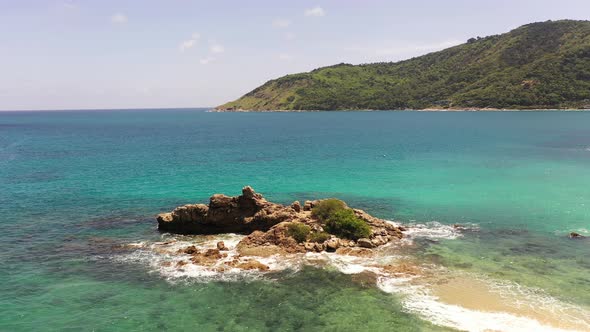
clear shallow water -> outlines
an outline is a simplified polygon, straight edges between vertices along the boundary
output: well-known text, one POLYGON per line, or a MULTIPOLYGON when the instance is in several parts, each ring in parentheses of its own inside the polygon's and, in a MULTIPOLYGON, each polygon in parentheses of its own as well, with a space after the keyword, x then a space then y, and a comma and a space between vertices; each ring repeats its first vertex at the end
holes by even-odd
POLYGON ((287 203, 299 199, 335 196, 380 217, 414 223, 473 224, 479 229, 454 240, 421 241, 412 254, 423 261, 454 270, 478 274, 540 290, 557 299, 585 307, 590 306, 590 242, 568 240, 565 235, 572 230, 587 234, 590 227, 590 113, 527 112, 523 113, 338 112, 330 113, 207 113, 200 110, 145 110, 139 111, 45 112, 0 113, 0 241, 5 249, 0 252, 0 306, 0 330, 148 330, 200 328, 204 330, 356 330, 360 329, 391 330, 392 326, 405 330, 440 329, 401 307, 403 297, 358 284, 349 275, 309 268, 269 280, 202 283, 187 281, 172 283, 143 264, 117 260, 117 244, 161 239, 152 216, 180 204, 205 200, 213 193, 237 194, 246 183, 273 200, 287 203))

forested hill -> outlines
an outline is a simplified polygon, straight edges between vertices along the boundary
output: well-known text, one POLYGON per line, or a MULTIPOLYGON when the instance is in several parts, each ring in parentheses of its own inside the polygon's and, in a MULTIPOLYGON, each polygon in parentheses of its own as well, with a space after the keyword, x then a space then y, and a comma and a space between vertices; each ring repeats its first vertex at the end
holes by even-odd
POLYGON ((341 64, 317 69, 310 72, 288 75, 268 82, 235 101, 219 106, 218 110, 299 110, 400 109, 451 108, 508 108, 512 109, 559 108, 590 108, 590 21, 562 20, 528 24, 504 34, 470 39, 464 44, 400 62, 364 64, 360 65, 341 64))

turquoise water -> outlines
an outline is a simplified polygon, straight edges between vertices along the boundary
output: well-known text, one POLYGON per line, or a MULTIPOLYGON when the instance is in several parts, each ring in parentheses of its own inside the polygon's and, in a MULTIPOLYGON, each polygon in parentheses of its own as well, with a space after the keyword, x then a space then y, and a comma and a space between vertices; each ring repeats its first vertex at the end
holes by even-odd
POLYGON ((350 330, 435 330, 444 329, 403 309, 400 296, 356 283, 350 275, 310 267, 296 273, 282 273, 268 280, 221 282, 171 282, 145 265, 117 259, 121 254, 118 245, 132 242, 161 240, 153 216, 181 204, 205 201, 212 193, 238 194, 243 185, 250 185, 270 199, 289 204, 292 200, 336 196, 379 217, 411 223, 467 224, 476 229, 457 239, 420 242, 415 254, 421 260, 455 270, 476 273, 542 290, 556 299, 590 308, 590 241, 570 241, 566 235, 573 230, 590 236, 590 112, 450 112, 207 113, 202 110, 130 110, 126 111, 0 112, 0 243, 4 244, 0 256, 0 331, 43 330, 175 330, 198 329, 203 331, 350 330))

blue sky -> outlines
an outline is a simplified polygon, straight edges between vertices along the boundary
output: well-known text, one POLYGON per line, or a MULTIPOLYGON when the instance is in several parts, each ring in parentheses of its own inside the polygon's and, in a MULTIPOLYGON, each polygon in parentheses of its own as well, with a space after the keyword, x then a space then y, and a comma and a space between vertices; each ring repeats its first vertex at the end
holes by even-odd
POLYGON ((527 23, 552 19, 590 19, 590 0, 502 0, 490 1, 444 0, 364 1, 337 0, 259 1, 138 0, 134 1, 88 0, 0 0, 0 110, 105 108, 180 107, 214 106, 236 98, 268 80, 285 74, 311 70, 318 67, 342 62, 357 63, 401 60, 462 43, 471 37, 502 33, 527 23))

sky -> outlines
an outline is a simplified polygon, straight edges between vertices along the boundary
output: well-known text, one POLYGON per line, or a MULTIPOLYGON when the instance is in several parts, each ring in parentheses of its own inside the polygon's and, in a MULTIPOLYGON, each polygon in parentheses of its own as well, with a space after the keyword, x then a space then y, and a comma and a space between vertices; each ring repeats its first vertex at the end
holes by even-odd
POLYGON ((296 1, 244 0, 116 0, 0 0, 0 110, 204 107, 215 106, 237 98, 269 80, 287 74, 308 71, 318 67, 344 62, 354 64, 407 59, 462 43, 472 37, 503 33, 527 23, 561 19, 590 19, 590 0, 389 0, 300 0, 296 1))

